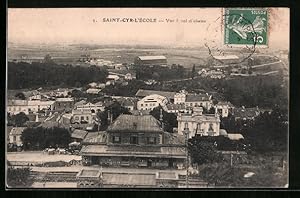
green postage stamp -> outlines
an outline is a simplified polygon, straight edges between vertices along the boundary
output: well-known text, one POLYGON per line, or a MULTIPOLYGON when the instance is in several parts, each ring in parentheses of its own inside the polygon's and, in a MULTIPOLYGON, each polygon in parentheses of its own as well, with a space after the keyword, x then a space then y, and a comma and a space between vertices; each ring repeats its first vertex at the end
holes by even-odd
POLYGON ((229 45, 246 46, 244 45, 266 47, 268 44, 268 10, 265 8, 225 8, 224 16, 224 40, 225 44, 229 45))

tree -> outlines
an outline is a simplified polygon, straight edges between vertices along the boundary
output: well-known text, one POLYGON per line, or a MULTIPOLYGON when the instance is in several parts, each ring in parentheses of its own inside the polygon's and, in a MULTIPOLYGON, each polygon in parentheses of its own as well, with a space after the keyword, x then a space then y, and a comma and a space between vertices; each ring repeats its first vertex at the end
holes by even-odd
POLYGON ((46 54, 44 58, 44 63, 50 64, 48 63, 54 63, 54 61, 53 61, 51 56, 49 55, 51 54, 46 54))
POLYGON ((98 112, 97 115, 98 120, 100 121, 101 125, 100 129, 103 130, 105 130, 110 124, 108 118, 108 117, 112 116, 112 120, 116 119, 119 115, 124 114, 131 114, 128 109, 122 106, 121 106, 119 102, 113 102, 111 105, 107 106, 103 112, 98 112))
POLYGON ((164 129, 165 130, 169 132, 173 132, 173 128, 176 127, 177 127, 178 123, 177 120, 177 116, 173 113, 169 113, 163 110, 161 106, 159 106, 150 111, 150 115, 151 115, 157 119, 158 120, 160 120, 160 115, 161 110, 162 110, 164 129))
POLYGON ((194 80, 194 78, 196 74, 195 63, 192 68, 192 77, 194 80))
POLYGON ((244 137, 249 140, 249 141, 252 146, 252 150, 263 153, 273 151, 287 151, 288 142, 287 141, 288 137, 287 110, 285 111, 275 108, 271 113, 267 112, 259 115, 255 120, 253 124, 249 125, 245 128, 242 131, 244 137))
POLYGON ((30 170, 30 168, 18 168, 8 167, 7 172, 7 185, 10 187, 14 187, 12 188, 19 187, 30 187, 33 182, 29 180, 30 170))
POLYGON ((198 163, 199 165, 203 164, 208 163, 218 162, 222 160, 222 155, 217 152, 217 146, 214 142, 208 141, 207 141, 205 137, 193 137, 193 138, 189 140, 189 142, 188 149, 192 159, 193 164, 194 163, 198 163))
POLYGON ((265 158, 263 162, 256 158, 255 156, 251 163, 254 164, 252 169, 249 170, 249 168, 245 169, 235 166, 230 166, 230 163, 224 162, 204 167, 199 173, 200 178, 201 178, 209 183, 214 185, 218 187, 243 187, 248 186, 254 187, 258 186, 263 187, 282 187, 286 184, 287 180, 286 175, 288 174, 284 173, 279 175, 276 165, 274 165, 273 161, 265 158), (244 175, 248 172, 254 172, 255 174, 249 178, 245 178, 244 175))
POLYGON ((26 122, 30 120, 29 119, 24 112, 21 112, 17 114, 12 116, 12 121, 14 124, 14 126, 19 127, 23 127, 26 122))
POLYGON ((102 68, 84 67, 68 65, 61 65, 54 63, 49 64, 46 60, 46 63, 42 63, 34 62, 30 64, 29 63, 21 62, 20 63, 8 62, 8 89, 17 89, 39 87, 59 86, 61 85, 73 87, 75 86, 81 86, 87 84, 91 82, 105 82, 108 72, 107 70, 102 68))
POLYGON ((60 147, 66 148, 70 142, 71 141, 71 137, 69 132, 67 129, 55 127, 51 128, 36 127, 38 128, 26 128, 23 132, 21 136, 21 139, 23 143, 25 151, 26 150, 39 150, 44 149, 48 147, 56 147, 56 145, 60 147))
POLYGON ((24 94, 25 93, 19 92, 15 94, 15 98, 16 96, 18 99, 25 100, 26 98, 24 94))

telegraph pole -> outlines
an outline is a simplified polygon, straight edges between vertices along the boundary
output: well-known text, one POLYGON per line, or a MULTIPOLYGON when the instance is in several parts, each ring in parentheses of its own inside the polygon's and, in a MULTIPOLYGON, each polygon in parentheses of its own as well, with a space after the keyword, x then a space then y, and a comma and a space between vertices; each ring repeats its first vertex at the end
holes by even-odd
POLYGON ((186 139, 185 137, 186 151, 186 188, 188 188, 188 177, 189 169, 188 171, 189 165, 189 160, 188 145, 189 133, 189 129, 187 125, 187 122, 185 125, 184 131, 185 135, 186 139))

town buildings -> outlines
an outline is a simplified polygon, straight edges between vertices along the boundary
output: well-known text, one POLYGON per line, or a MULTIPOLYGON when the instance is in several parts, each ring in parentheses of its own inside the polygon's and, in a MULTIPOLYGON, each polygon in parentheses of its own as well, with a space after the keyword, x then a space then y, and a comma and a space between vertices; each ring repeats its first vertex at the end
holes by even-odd
POLYGON ((91 110, 87 109, 74 109, 76 110, 72 110, 72 116, 71 123, 84 124, 89 124, 94 123, 94 115, 96 115, 92 113, 91 110))
POLYGON ((135 95, 138 98, 143 98, 147 96, 155 94, 163 96, 167 98, 170 102, 174 102, 174 97, 176 93, 176 92, 160 91, 155 90, 151 90, 139 89, 135 95))
POLYGON ((23 132, 26 128, 27 127, 14 127, 9 131, 8 132, 8 143, 18 146, 22 146, 23 144, 21 138, 21 136, 23 132))
POLYGON ((101 89, 95 88, 90 88, 86 90, 86 93, 89 94, 96 94, 96 95, 100 93, 101 91, 101 89))
POLYGON ((25 114, 36 113, 42 110, 47 110, 51 111, 55 109, 55 101, 51 101, 33 100, 8 100, 7 108, 7 112, 13 115, 17 114, 21 112, 24 112, 25 114))
POLYGON ((164 131, 160 122, 150 115, 128 115, 122 114, 112 122, 112 123, 105 132, 88 134, 83 142, 83 146, 81 150, 81 153, 84 165, 91 165, 96 164, 104 166, 113 166, 118 167, 122 166, 127 167, 158 167, 165 168, 167 167, 176 168, 184 166, 185 154, 185 145, 184 136, 176 134, 171 134, 164 131))
POLYGON ((213 56, 213 59, 215 63, 220 65, 221 64, 233 64, 238 62, 239 61, 239 57, 236 55, 220 55, 218 56, 213 56))
POLYGON ((93 103, 84 101, 85 100, 82 100, 74 104, 74 108, 78 110, 90 110, 91 113, 96 113, 100 111, 104 111, 104 107, 105 108, 102 102, 93 103))
POLYGON ((63 111, 68 112, 72 110, 74 106, 74 99, 72 98, 56 98, 54 108, 55 111, 63 111))
POLYGON ((222 117, 228 117, 230 113, 231 115, 233 112, 234 107, 230 102, 224 101, 220 101, 214 106, 215 108, 216 113, 217 113, 222 117))
POLYGON ((139 56, 135 58, 134 63, 135 65, 142 66, 155 66, 153 65, 160 66, 167 66, 167 58, 164 56, 139 56))
POLYGON ((191 138, 195 136, 195 135, 206 136, 219 136, 220 134, 220 119, 218 115, 219 114, 203 114, 203 108, 197 106, 193 108, 193 113, 179 113, 177 117, 178 123, 178 134, 183 135, 185 134, 185 130, 188 129, 189 133, 189 138, 191 138))
POLYGON ((196 106, 201 106, 209 110, 212 106, 213 105, 212 100, 212 96, 207 94, 189 94, 189 93, 185 91, 181 91, 181 92, 175 94, 174 97, 174 104, 185 104, 185 107, 190 107, 192 108, 196 106))
POLYGON ((160 106, 165 107, 168 102, 168 99, 165 97, 160 95, 154 94, 147 96, 137 102, 137 109, 140 110, 152 110, 156 107, 160 106))

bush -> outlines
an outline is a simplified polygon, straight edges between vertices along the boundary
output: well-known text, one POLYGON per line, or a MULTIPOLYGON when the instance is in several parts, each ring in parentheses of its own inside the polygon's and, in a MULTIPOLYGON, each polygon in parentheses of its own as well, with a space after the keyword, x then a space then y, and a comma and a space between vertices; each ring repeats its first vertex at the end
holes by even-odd
POLYGON ((30 181, 29 178, 30 172, 30 168, 18 168, 8 167, 7 172, 7 185, 10 187, 29 187, 32 183, 31 179, 30 181))

